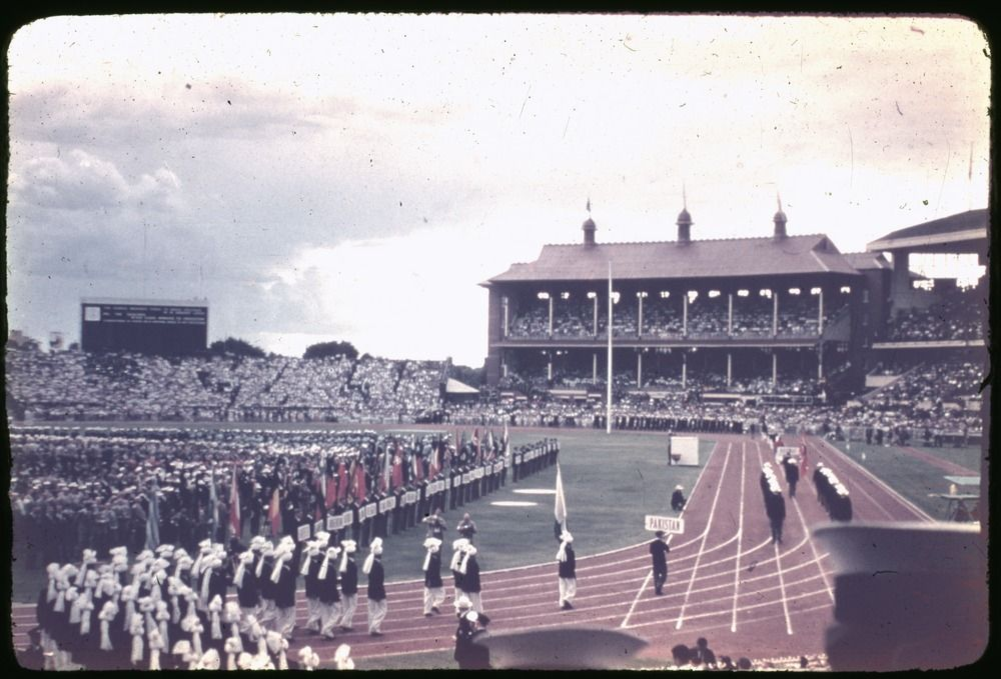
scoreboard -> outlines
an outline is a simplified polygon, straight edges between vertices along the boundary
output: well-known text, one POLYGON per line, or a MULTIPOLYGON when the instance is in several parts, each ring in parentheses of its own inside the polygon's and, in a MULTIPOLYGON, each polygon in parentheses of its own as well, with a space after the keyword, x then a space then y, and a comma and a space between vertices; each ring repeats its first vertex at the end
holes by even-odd
POLYGON ((99 352, 124 351, 158 355, 203 353, 207 347, 208 307, 206 303, 185 302, 109 300, 83 299, 81 303, 81 347, 84 351, 99 352))

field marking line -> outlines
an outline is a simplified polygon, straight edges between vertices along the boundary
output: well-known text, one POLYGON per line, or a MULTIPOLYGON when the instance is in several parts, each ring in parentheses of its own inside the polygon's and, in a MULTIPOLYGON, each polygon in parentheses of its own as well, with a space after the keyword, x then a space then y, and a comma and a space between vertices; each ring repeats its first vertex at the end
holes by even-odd
MULTIPOLYGON (((937 522, 936 520, 899 493, 891 487, 885 482, 845 453, 822 438, 812 436, 813 442, 818 441, 829 449, 837 457, 845 461, 860 471, 879 486, 891 496, 912 512, 919 518, 928 522, 937 522)), ((819 449, 820 446, 814 443, 814 447, 819 449)))
MULTIPOLYGON (((720 445, 719 440, 715 444, 700 473, 686 503, 679 514, 679 518, 683 517, 685 512, 696 492, 703 477, 708 467, 720 445)), ((630 617, 647 585, 652 574, 652 567, 646 578, 637 592, 629 609, 619 628, 624 628, 627 624, 630 617)), ((703 546, 709 530, 709 523, 707 522, 706 526, 701 535, 703 546)), ((700 538, 696 538, 678 546, 682 547, 692 543, 700 538)), ((669 544, 674 535, 672 533, 668 538, 667 542, 669 544)))
MULTIPOLYGON (((708 534, 707 532, 700 545, 695 564, 692 569, 692 575, 689 581, 688 587, 676 624, 676 629, 680 629, 683 622, 684 614, 695 578, 698 567, 705 545, 708 534)), ((728 442, 726 456, 724 459, 723 468, 720 473, 714 498, 707 521, 707 527, 711 526, 728 464, 732 444, 728 442)))
MULTIPOLYGON (((692 621, 725 615, 727 610, 722 611, 701 613, 689 616, 688 620, 692 621)), ((630 629, 668 624, 670 619, 659 619, 630 625, 630 629)), ((741 612, 745 612, 763 608, 773 605, 773 600, 740 607, 741 612)), ((823 594, 824 590, 820 589, 793 596, 794 600, 803 599, 823 594)), ((798 610, 796 614, 811 612, 817 610, 829 609, 832 604, 826 603, 811 608, 798 610)), ((746 621, 751 624, 768 620, 778 619, 784 616, 776 614, 746 621)), ((726 623, 714 625, 710 628, 726 629, 726 623)), ((699 628, 695 627, 689 631, 693 633, 699 628)))
POLYGON ((830 597, 833 602, 834 599, 833 592, 826 573, 821 563, 813 538, 807 525, 801 509, 798 504, 798 500, 793 497, 793 504, 802 527, 807 538, 819 570, 824 581, 830 597))
POLYGON ((793 632, 791 624, 791 619, 789 613, 788 604, 780 558, 778 543, 776 542, 774 546, 776 556, 777 570, 781 593, 781 600, 786 620, 787 634, 792 636, 793 632))
POLYGON ((741 486, 738 521, 738 540, 736 558, 734 569, 733 614, 731 624, 731 632, 735 634, 737 625, 737 600, 739 591, 740 559, 742 547, 742 539, 744 515, 745 482, 746 468, 746 443, 741 441, 741 486))

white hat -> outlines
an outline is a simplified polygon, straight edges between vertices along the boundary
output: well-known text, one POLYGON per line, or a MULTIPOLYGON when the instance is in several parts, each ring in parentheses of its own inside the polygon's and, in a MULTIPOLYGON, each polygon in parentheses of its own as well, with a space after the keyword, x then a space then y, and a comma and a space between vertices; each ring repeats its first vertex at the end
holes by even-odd
POLYGON ((356 553, 357 547, 355 540, 343 540, 341 544, 347 554, 356 553))
POLYGON ((572 543, 573 538, 570 532, 564 529, 561 534, 560 538, 562 542, 572 543))
POLYGON ((377 555, 382 553, 383 547, 383 541, 381 537, 376 537, 371 541, 370 546, 370 551, 377 555))
POLYGON ((424 541, 423 545, 425 549, 432 549, 436 551, 439 549, 442 543, 442 540, 433 537, 429 537, 424 541))

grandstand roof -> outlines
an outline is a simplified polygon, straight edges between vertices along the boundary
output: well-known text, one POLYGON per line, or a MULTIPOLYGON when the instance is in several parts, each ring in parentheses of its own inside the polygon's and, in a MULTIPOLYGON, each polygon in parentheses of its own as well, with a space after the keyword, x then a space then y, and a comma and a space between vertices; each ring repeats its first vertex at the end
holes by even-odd
POLYGON ((844 253, 844 257, 852 267, 860 271, 864 270, 879 269, 892 269, 892 266, 882 253, 864 252, 859 253, 844 253))
POLYGON ((870 252, 906 249, 937 248, 982 242, 986 244, 988 225, 988 213, 986 209, 979 209, 956 214, 894 231, 868 244, 866 248, 870 252))
POLYGON ((467 394, 478 394, 479 390, 453 378, 448 378, 446 385, 446 393, 451 394, 458 394, 462 395, 467 394))
POLYGON ((512 264, 508 271, 492 278, 484 284, 530 281, 573 281, 606 280, 608 276, 608 261, 612 263, 613 279, 678 279, 832 273, 855 275, 859 274, 824 234, 812 234, 777 239, 770 237, 698 240, 687 243, 666 242, 606 243, 585 247, 580 244, 545 244, 536 262, 512 264))
POLYGON ((174 300, 159 299, 119 298, 91 297, 85 297, 81 299, 81 304, 106 305, 156 306, 206 307, 209 306, 208 299, 174 300))

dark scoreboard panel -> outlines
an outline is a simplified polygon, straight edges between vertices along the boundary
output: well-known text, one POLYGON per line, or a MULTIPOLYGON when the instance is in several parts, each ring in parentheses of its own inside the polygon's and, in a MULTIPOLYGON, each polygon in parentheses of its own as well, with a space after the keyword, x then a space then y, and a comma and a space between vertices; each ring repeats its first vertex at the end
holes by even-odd
POLYGON ((151 354, 191 354, 205 351, 207 346, 208 308, 204 306, 189 306, 166 304, 146 304, 91 302, 82 302, 81 307, 81 346, 83 350, 96 352, 127 351, 151 354))

